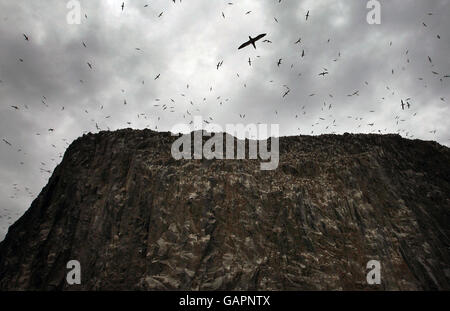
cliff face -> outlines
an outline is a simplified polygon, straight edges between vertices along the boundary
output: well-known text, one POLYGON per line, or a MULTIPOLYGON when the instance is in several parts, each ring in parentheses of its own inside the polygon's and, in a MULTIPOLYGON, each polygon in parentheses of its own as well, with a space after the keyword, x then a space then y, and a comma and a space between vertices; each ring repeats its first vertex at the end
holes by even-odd
POLYGON ((259 160, 173 160, 170 151, 174 138, 165 132, 123 130, 83 136, 72 144, 46 186, 26 214, 13 225, 0 247, 0 289, 127 290, 131 289, 158 290, 170 289, 207 290, 287 290, 381 289, 392 290, 450 289, 450 149, 431 142, 409 141, 395 135, 355 135, 308 137, 290 137, 280 139, 280 162, 277 170, 261 172, 259 160), (381 285, 368 285, 366 279, 366 263, 377 259, 381 264, 381 285), (81 285, 70 286, 66 283, 67 263, 77 259, 81 265, 81 285))

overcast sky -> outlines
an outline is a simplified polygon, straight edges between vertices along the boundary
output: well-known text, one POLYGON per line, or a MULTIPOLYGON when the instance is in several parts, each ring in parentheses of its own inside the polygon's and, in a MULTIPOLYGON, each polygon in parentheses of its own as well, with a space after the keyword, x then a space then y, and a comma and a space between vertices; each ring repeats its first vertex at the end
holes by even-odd
POLYGON ((443 77, 450 74, 450 0, 383 0, 381 7, 381 25, 368 25, 366 0, 183 0, 140 0, 126 1, 123 13, 121 8, 122 0, 80 1, 83 15, 80 26, 67 24, 67 0, 0 0, 0 208, 0 241, 4 237, 10 224, 19 218, 45 185, 68 145, 83 133, 124 128, 149 129, 168 132, 176 123, 189 123, 195 114, 224 126, 228 123, 255 123, 280 124, 280 135, 318 135, 326 133, 398 133, 409 139, 435 140, 444 145, 450 146, 450 78, 443 77), (240 44, 261 33, 267 33, 266 37, 257 42, 257 50, 250 46, 238 51, 240 44), (408 99, 411 106, 402 111, 401 100, 408 99), (306 11, 310 11, 309 20, 305 19, 306 11), (216 65, 222 61, 223 65, 217 69, 216 65))

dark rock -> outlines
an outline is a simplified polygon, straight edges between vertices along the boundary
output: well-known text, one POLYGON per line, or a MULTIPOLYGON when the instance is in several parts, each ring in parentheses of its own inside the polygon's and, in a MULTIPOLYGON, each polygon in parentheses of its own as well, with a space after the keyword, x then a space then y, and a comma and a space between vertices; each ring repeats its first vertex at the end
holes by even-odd
POLYGON ((55 170, 47 185, 28 210, 10 229, 5 239, 0 245, 0 290, 235 290, 362 290, 367 289, 402 290, 450 290, 450 150, 436 143, 406 140, 397 135, 326 135, 318 137, 290 137, 280 139, 280 164, 276 171, 261 171, 257 160, 174 160, 170 153, 171 143, 176 139, 168 133, 127 130, 85 135, 69 147, 62 162, 55 170), (66 282, 67 262, 74 259, 81 263, 82 285, 69 286, 66 282), (366 263, 371 260, 380 260, 382 285, 368 285, 366 281, 366 263))

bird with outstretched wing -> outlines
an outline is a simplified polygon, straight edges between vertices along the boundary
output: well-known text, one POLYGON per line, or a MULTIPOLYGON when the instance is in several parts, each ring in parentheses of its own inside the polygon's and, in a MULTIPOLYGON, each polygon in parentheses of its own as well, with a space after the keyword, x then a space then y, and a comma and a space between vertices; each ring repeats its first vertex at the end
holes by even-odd
POLYGON ((251 38, 251 36, 249 36, 249 41, 246 42, 241 45, 238 49, 239 50, 251 44, 256 50, 256 44, 255 46, 256 41, 257 41, 266 36, 266 34, 261 34, 254 38, 251 38))

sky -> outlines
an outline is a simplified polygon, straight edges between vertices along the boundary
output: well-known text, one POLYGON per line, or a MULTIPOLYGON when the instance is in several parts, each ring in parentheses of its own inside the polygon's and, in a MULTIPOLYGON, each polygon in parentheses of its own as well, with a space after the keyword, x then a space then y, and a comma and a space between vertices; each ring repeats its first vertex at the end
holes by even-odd
POLYGON ((225 124, 279 124, 280 136, 355 133, 397 133, 408 139, 433 140, 450 147, 450 77, 450 24, 450 0, 381 0, 381 24, 368 24, 367 0, 175 0, 127 0, 122 11, 122 0, 80 1, 81 24, 68 23, 68 14, 74 12, 69 0, 0 0, 0 164, 0 241, 4 238, 9 226, 23 214, 45 185, 71 142, 86 133, 127 128, 169 131, 177 124, 188 124, 195 115, 226 128, 225 124), (251 45, 238 51, 241 44, 262 33, 268 34, 256 43, 256 50, 251 45))

